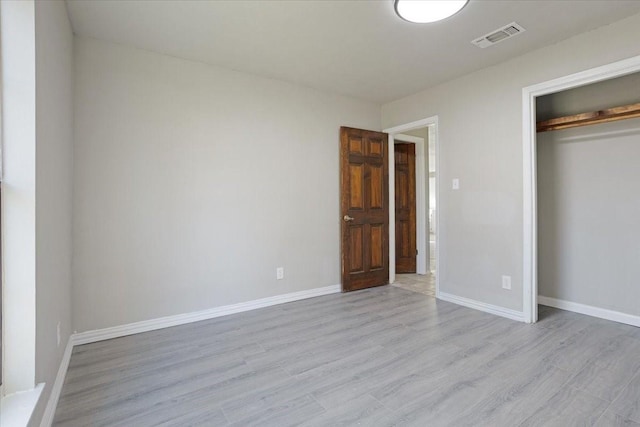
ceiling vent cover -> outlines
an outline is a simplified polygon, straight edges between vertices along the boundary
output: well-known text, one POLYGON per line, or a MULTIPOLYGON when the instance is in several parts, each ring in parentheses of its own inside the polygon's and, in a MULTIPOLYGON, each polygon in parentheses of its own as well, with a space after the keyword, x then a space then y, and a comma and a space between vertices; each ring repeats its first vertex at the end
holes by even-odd
POLYGON ((515 22, 513 22, 503 27, 485 35, 477 39, 472 41, 473 44, 481 48, 485 48, 493 45, 514 36, 526 31, 523 27, 515 22))

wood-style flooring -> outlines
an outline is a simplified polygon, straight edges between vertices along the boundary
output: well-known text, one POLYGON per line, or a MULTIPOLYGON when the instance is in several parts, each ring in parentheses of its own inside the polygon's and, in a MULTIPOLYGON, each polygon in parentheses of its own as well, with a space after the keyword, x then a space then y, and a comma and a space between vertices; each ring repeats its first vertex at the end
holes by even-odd
POLYGON ((75 347, 55 417, 55 426, 352 426, 598 426, 640 426, 640 329, 573 313, 541 307, 539 324, 527 325, 427 297, 422 294, 388 286, 356 292, 324 296, 196 323, 75 347))

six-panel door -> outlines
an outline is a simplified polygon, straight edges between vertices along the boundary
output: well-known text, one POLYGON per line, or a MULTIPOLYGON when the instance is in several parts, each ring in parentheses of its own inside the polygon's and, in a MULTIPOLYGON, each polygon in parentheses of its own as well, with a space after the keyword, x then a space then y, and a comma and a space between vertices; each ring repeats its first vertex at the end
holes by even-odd
POLYGON ((395 213, 396 273, 416 273, 417 256, 416 239, 416 192, 415 169, 415 144, 396 141, 394 145, 395 179, 395 213))
POLYGON ((389 215, 388 206, 388 135, 378 132, 342 127, 341 132, 341 188, 342 288, 344 292, 388 284, 389 275, 388 238, 389 215))

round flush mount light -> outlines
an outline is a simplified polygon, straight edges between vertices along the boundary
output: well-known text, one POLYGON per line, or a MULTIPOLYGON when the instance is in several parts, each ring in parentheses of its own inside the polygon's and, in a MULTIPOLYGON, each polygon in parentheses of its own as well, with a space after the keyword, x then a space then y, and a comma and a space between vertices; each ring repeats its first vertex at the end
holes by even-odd
POLYGON ((398 16, 407 21, 415 23, 429 23, 439 21, 447 18, 459 12, 468 2, 468 0, 395 0, 394 7, 398 16))

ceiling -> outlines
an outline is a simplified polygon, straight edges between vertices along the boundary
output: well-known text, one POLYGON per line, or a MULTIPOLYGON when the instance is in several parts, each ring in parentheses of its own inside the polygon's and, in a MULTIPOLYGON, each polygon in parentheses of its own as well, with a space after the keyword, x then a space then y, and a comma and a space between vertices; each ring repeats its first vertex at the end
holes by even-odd
POLYGON ((459 13, 444 21, 431 24, 414 24, 403 21, 395 15, 392 0, 368 1, 325 0, 271 1, 238 1, 66 0, 75 34, 119 43, 174 56, 286 81, 378 103, 389 102, 449 80, 640 12, 640 1, 597 0, 575 1, 493 1, 473 0, 459 13), (514 21, 525 27, 526 32, 485 49, 476 48, 470 41, 514 21))

